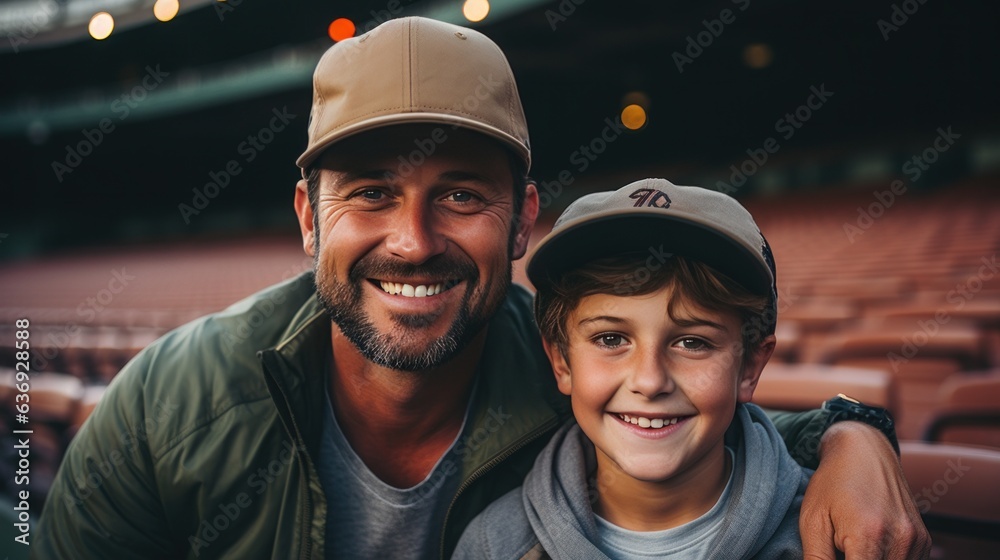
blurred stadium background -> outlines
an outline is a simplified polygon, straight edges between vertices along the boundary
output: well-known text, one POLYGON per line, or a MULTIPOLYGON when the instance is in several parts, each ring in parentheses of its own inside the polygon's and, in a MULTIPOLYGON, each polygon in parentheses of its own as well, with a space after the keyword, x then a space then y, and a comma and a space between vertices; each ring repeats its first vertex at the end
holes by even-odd
POLYGON ((123 363, 160 334, 312 266, 301 250, 292 204, 296 156, 305 148, 312 66, 335 39, 356 35, 390 18, 420 15, 475 27, 496 40, 511 61, 527 115, 545 212, 535 236, 540 237, 565 205, 587 191, 612 189, 643 176, 660 176, 733 194, 751 209, 775 250, 781 298, 777 352, 757 394, 761 404, 808 410, 839 391, 894 411, 912 490, 936 538, 935 558, 996 558, 1000 552, 1000 290, 996 254, 1000 244, 1000 40, 995 30, 1000 7, 987 1, 900 0, 809 3, 774 0, 689 2, 578 0, 367 0, 351 2, 160 0, 3 0, 0 8, 0 150, 4 163, 0 231, 0 448, 3 496, 14 498, 15 320, 31 320, 32 510, 37 513, 67 444, 123 363), (956 481, 949 470, 956 458, 974 466, 956 481))

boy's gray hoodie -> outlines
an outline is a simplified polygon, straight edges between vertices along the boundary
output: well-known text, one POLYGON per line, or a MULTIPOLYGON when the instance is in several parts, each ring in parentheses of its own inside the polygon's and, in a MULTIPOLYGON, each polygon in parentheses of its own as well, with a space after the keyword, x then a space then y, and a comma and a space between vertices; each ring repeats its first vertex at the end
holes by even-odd
MULTIPOLYGON (((594 447, 576 424, 572 423, 559 430, 538 457, 523 486, 508 493, 474 519, 464 533, 452 559, 553 559, 558 560, 603 559, 608 558, 595 544, 598 534, 591 498, 596 498, 592 476, 595 472, 594 447)), ((769 559, 802 558, 802 551, 798 528, 799 507, 812 471, 800 467, 789 454, 779 434, 761 409, 753 404, 738 405, 733 422, 726 434, 726 443, 735 453, 732 488, 723 523, 710 548, 709 558, 731 560, 748 558, 769 559)))

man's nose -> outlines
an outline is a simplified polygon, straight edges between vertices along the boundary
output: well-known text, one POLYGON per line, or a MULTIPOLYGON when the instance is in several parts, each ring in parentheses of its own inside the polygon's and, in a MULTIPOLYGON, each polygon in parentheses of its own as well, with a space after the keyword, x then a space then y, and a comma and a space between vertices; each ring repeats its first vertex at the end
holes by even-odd
POLYGON ((443 253, 446 249, 447 243, 446 238, 441 233, 432 208, 429 202, 408 200, 400 206, 391 226, 392 230, 386 239, 386 247, 389 252, 410 263, 415 265, 423 263, 432 257, 443 253))

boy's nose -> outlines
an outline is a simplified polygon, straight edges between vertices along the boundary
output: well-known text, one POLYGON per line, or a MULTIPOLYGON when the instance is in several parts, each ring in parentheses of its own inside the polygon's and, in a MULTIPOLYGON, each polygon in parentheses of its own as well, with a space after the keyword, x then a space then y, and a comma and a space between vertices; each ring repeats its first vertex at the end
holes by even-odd
POLYGON ((420 201, 407 201, 401 206, 391 225, 392 230, 386 238, 386 247, 389 252, 412 264, 421 264, 431 258, 444 252, 447 246, 447 242, 444 236, 438 231, 432 210, 427 203, 420 201))
POLYGON ((640 358, 635 364, 632 372, 627 379, 627 388, 634 393, 640 394, 652 400, 660 395, 670 394, 676 389, 673 377, 670 373, 667 361, 660 351, 656 351, 643 352, 640 358))

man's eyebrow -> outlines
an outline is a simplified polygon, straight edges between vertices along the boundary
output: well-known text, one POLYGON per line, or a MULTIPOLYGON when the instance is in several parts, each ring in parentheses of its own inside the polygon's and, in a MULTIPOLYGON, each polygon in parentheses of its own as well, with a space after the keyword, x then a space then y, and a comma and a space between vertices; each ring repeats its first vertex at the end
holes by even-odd
POLYGON ((490 185, 494 184, 494 180, 483 174, 476 172, 455 170, 453 171, 447 171, 443 173, 438 177, 439 181, 448 182, 475 182, 490 185))
POLYGON ((377 181, 390 180, 396 175, 390 170, 386 169, 372 169, 370 170, 351 172, 342 172, 336 181, 335 186, 341 186, 364 180, 373 180, 377 181))

